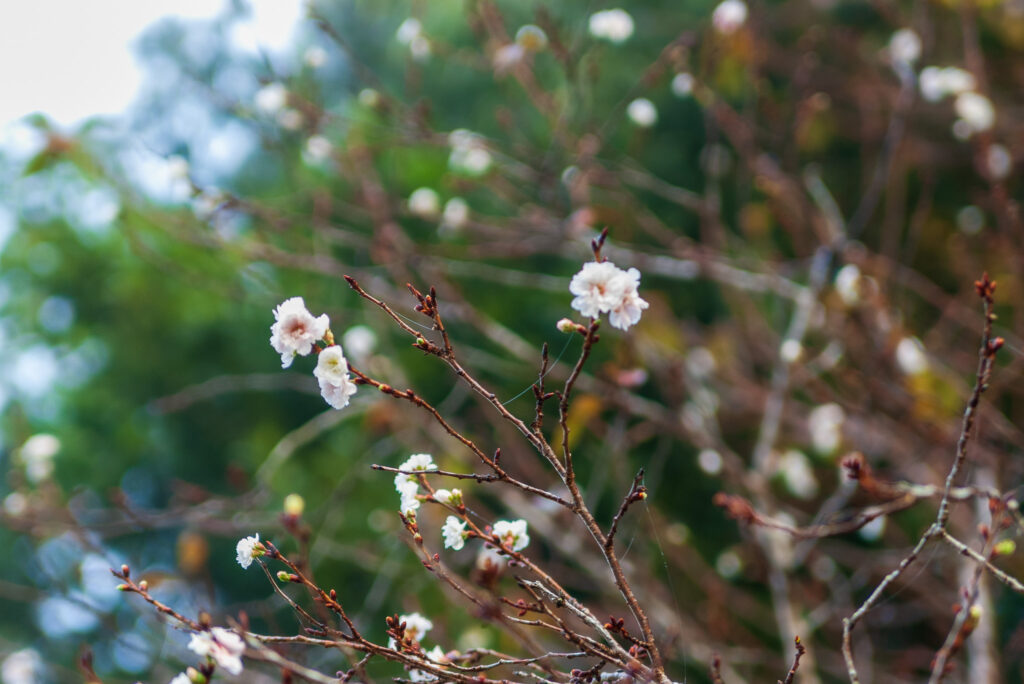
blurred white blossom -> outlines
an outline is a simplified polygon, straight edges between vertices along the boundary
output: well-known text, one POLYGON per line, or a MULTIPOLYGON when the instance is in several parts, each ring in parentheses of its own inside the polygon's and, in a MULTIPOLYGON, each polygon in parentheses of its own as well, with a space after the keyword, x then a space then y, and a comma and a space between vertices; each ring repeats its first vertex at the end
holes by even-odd
POLYGON ((643 128, 651 127, 657 122, 658 114, 655 105, 648 98, 637 98, 630 102, 627 108, 627 117, 636 125, 643 128))
POLYGON ((827 403, 813 409, 808 416, 808 429, 810 433, 812 445, 817 452, 824 454, 830 454, 837 450, 842 440, 842 426, 845 420, 845 413, 840 405, 833 403, 827 403))
POLYGON ((266 114, 276 114, 286 106, 288 93, 284 85, 278 82, 272 82, 262 87, 256 94, 254 100, 257 109, 266 114))
POLYGON ((670 87, 673 94, 678 97, 683 98, 691 95, 695 84, 695 79, 691 74, 685 72, 679 73, 674 76, 670 87))
POLYGON ((43 673, 43 660, 37 651, 31 648, 23 648, 12 653, 5 658, 0 666, 0 680, 5 684, 34 684, 44 680, 43 673))
POLYGON ((419 217, 427 219, 435 218, 438 214, 440 210, 440 198, 437 192, 430 188, 422 187, 413 191, 408 200, 408 206, 411 213, 419 217))
POLYGON ((454 231, 459 231, 469 223, 470 211, 468 203, 462 197, 453 197, 446 202, 443 209, 442 216, 441 227, 447 230, 454 231))
POLYGON ((482 176, 488 171, 492 163, 492 158, 482 138, 477 134, 465 129, 456 129, 449 134, 449 143, 451 150, 449 158, 449 166, 452 170, 472 176, 482 176))
POLYGON ((925 372, 928 368, 928 363, 922 343, 917 338, 909 337, 904 337, 898 344, 896 350, 896 362, 901 371, 908 375, 916 375, 925 372))
POLYGON ((373 329, 365 325, 356 325, 346 330, 342 337, 342 343, 346 353, 358 363, 364 363, 375 350, 377 342, 377 336, 373 329))
POLYGON ((305 145, 305 154, 308 160, 317 163, 328 160, 333 152, 333 146, 327 138, 321 135, 313 135, 308 138, 305 145))
POLYGON ((995 180, 1002 180, 1009 176, 1013 168, 1013 159, 1011 154, 1007 147, 997 143, 989 145, 986 155, 985 160, 988 172, 995 180))
POLYGON ((545 32, 538 26, 532 24, 528 24, 520 27, 517 31, 515 37, 515 42, 528 52, 541 52, 548 46, 548 38, 545 32))
POLYGON ((915 62, 920 58, 922 46, 920 38, 916 32, 908 28, 904 28, 896 31, 891 37, 888 48, 889 54, 893 62, 905 64, 909 65, 915 62))
POLYGON ((201 657, 209 657, 221 668, 231 674, 236 675, 240 674, 243 668, 241 657, 246 647, 240 636, 231 631, 218 627, 214 627, 210 630, 192 634, 188 648, 201 657))
POLYGON ((956 67, 944 67, 928 66, 923 69, 919 76, 919 87, 924 98, 931 102, 936 102, 948 96, 956 95, 973 90, 976 84, 974 77, 970 72, 956 67))
POLYGON ((723 462, 721 455, 716 451, 712 449, 702 449, 698 455, 698 465, 707 475, 717 475, 722 471, 723 462))
POLYGON ((724 0, 713 10, 711 21, 715 30, 724 35, 728 35, 733 33, 743 26, 747 19, 748 15, 748 8, 746 4, 743 0, 724 0))
POLYGON ((995 123, 995 110, 991 101, 985 96, 975 92, 965 92, 958 95, 954 103, 954 108, 960 119, 968 125, 972 134, 990 129, 995 123))
POLYGON ((61 448, 61 442, 56 436, 46 433, 39 433, 28 438, 17 452, 25 468, 26 477, 31 483, 36 484, 49 478, 54 470, 54 458, 59 452, 61 448))
POLYGON ((860 270, 855 264, 846 264, 837 273, 835 279, 835 289, 843 303, 850 307, 857 304, 860 300, 861 274, 860 270))
POLYGON ((422 35, 422 24, 417 18, 409 17, 404 20, 399 26, 395 35, 397 41, 404 45, 408 45, 417 37, 422 35))
POLYGON ((303 62, 309 67, 313 69, 317 69, 321 67, 326 63, 328 55, 325 49, 319 46, 310 46, 305 52, 303 56, 303 62))
POLYGON ((621 44, 630 38, 634 31, 634 23, 630 14, 624 10, 617 8, 599 11, 591 15, 588 22, 589 32, 596 38, 607 40, 615 44, 621 44))
POLYGON ((974 235, 981 231, 985 223, 985 216, 983 211, 978 207, 974 205, 968 205, 958 211, 956 217, 956 222, 960 231, 969 235, 974 235))
POLYGON ((809 461, 803 452, 790 448, 779 457, 778 470, 782 477, 787 489, 796 497, 806 500, 813 498, 818 494, 819 484, 813 473, 809 461))

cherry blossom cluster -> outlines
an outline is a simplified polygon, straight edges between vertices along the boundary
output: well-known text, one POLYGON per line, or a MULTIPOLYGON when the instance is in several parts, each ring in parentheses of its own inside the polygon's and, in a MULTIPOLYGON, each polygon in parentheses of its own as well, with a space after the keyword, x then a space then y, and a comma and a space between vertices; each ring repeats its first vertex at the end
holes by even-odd
POLYGON ((334 344, 329 318, 325 313, 315 318, 308 310, 302 297, 293 297, 286 300, 274 310, 275 322, 271 327, 270 345, 281 355, 283 368, 289 368, 296 356, 306 356, 316 350, 318 354, 318 362, 314 374, 318 381, 323 398, 332 408, 341 409, 348 405, 351 396, 355 394, 357 387, 350 376, 348 363, 340 345, 334 344), (327 342, 323 348, 318 345, 321 341, 327 342))
POLYGON ((624 271, 609 261, 589 262, 572 278, 569 290, 575 297, 570 305, 584 316, 595 319, 602 314, 608 314, 611 326, 624 330, 637 323, 640 319, 642 311, 649 307, 649 303, 639 296, 638 291, 641 274, 635 267, 624 271))
MULTIPOLYGON (((419 474, 404 472, 396 475, 394 482, 395 487, 401 498, 400 511, 407 515, 420 508, 419 491, 419 474)), ((410 456, 399 468, 400 470, 422 472, 437 470, 430 454, 421 453, 410 456)))

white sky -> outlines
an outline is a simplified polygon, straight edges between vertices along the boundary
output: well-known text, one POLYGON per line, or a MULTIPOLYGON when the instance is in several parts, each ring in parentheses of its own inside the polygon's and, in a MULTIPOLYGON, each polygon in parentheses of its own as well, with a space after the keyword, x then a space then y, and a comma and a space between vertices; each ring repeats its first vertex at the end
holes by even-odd
MULTIPOLYGON (((162 17, 172 15, 191 19, 212 18, 225 6, 222 0, 0 0, 0 127, 29 113, 44 112, 62 126, 73 125, 94 114, 109 114, 123 111, 133 100, 141 79, 132 50, 133 40, 150 24, 162 17)), ((253 18, 239 26, 231 38, 238 48, 254 50, 258 47, 272 51, 282 49, 291 37, 296 23, 303 15, 303 0, 251 0, 253 18)))

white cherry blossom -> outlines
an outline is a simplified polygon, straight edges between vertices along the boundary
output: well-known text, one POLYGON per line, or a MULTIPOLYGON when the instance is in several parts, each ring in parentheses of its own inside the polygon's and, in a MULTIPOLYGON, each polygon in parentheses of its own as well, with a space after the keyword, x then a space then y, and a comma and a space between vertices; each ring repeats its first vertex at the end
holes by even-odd
POLYGON ((323 338, 329 327, 329 319, 326 313, 316 318, 307 310, 302 297, 292 297, 279 305, 274 311, 276 321, 271 327, 271 334, 270 342, 275 351, 281 355, 283 368, 288 368, 296 355, 308 355, 312 350, 314 344, 323 338))

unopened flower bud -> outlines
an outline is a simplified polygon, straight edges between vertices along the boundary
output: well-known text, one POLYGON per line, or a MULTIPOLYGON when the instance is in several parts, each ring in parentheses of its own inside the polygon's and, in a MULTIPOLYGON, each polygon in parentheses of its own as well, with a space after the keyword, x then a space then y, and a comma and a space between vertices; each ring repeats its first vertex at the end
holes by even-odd
POLYGON ((283 503, 283 508, 285 513, 292 516, 301 516, 304 510, 305 502, 302 496, 295 493, 293 493, 286 496, 283 503))
POLYGON ((291 582, 291 577, 290 573, 282 570, 277 573, 277 579, 281 582, 291 582))
POLYGON ((994 554, 998 556, 1005 556, 1012 555, 1016 549, 1016 544, 1014 540, 1010 539, 1006 539, 997 543, 994 548, 994 554))
POLYGON ((570 319, 566 318, 561 318, 556 324, 557 329, 561 332, 566 333, 573 332, 576 328, 577 324, 570 319))
POLYGON ((142 580, 138 585, 140 590, 144 592, 149 590, 148 589, 148 581, 144 580, 142 580))

